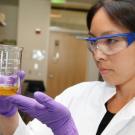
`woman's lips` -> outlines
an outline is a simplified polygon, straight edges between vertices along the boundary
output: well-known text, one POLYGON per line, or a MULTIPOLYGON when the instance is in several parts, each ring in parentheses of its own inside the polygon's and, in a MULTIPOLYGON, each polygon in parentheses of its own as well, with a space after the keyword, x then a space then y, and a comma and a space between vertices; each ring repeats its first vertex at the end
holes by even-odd
POLYGON ((99 70, 102 76, 103 75, 109 74, 107 73, 111 70, 109 69, 99 69, 99 70))

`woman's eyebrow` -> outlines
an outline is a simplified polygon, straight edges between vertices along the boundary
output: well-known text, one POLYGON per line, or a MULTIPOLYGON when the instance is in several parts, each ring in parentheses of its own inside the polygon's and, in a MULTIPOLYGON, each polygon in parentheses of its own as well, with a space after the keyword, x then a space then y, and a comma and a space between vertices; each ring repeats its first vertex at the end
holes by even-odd
POLYGON ((91 37, 96 37, 93 33, 89 32, 88 35, 91 37))
POLYGON ((101 35, 101 36, 113 34, 119 33, 120 32, 112 31, 106 31, 108 32, 103 32, 101 35))
MULTIPOLYGON (((113 31, 109 30, 111 31, 106 31, 100 34, 99 36, 103 36, 113 34, 119 33, 121 32, 113 31)), ((87 34, 91 37, 98 37, 95 35, 91 32, 90 32, 87 34)))

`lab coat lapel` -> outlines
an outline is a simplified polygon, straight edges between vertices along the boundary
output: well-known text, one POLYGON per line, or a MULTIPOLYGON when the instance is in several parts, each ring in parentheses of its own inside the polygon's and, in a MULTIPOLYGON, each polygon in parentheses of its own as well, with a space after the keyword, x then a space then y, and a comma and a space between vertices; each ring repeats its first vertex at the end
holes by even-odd
POLYGON ((135 98, 133 99, 118 112, 111 121, 105 129, 102 134, 103 135, 117 135, 117 133, 121 130, 127 126, 125 125, 129 125, 128 124, 135 116, 135 98))

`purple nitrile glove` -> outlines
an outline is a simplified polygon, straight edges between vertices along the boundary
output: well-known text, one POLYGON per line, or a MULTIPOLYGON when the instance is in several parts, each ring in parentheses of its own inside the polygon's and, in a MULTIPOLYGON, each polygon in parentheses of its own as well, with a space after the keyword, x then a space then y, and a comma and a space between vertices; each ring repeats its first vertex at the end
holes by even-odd
MULTIPOLYGON (((17 107, 11 103, 6 99, 9 97, 4 96, 0 96, 0 115, 3 115, 9 117, 15 114, 17 110, 17 107)), ((17 83, 17 79, 19 75, 20 81, 24 78, 25 73, 23 72, 25 71, 17 71, 19 72, 15 75, 16 74, 8 76, 1 75, 0 78, 0 85, 6 85, 10 86, 15 84, 17 83)), ((21 90, 17 91, 20 92, 20 91, 21 90)))
POLYGON ((35 99, 27 97, 20 95, 18 95, 10 96, 8 100, 12 103, 16 105, 20 111, 24 112, 30 115, 31 117, 36 118, 42 122, 42 123, 47 125, 47 126, 51 128, 54 134, 55 135, 78 135, 78 132, 76 128, 70 113, 68 109, 61 104, 57 102, 50 97, 43 93, 39 92, 35 92, 34 95, 34 97, 35 99))
POLYGON ((16 113, 17 109, 13 104, 9 103, 9 101, 7 101, 7 97, 5 96, 0 96, 0 115, 4 115, 4 116, 8 117, 12 116, 16 113))
POLYGON ((24 80, 25 74, 26 73, 22 70, 21 70, 17 72, 17 74, 20 78, 21 81, 24 80))

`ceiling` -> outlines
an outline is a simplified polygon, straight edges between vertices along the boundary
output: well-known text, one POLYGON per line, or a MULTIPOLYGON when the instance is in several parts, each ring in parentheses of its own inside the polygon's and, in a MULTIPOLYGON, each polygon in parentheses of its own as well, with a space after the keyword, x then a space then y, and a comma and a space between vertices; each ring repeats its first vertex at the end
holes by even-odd
POLYGON ((83 10, 81 9, 87 10, 98 0, 65 0, 65 3, 61 4, 52 4, 52 7, 54 8, 58 8, 73 9, 78 9, 83 10))
POLYGON ((86 16, 89 9, 97 0, 65 0, 65 3, 59 4, 58 3, 56 4, 53 3, 51 6, 52 7, 51 14, 51 26, 55 26, 60 28, 69 29, 67 30, 72 30, 87 31, 86 22, 86 16))
POLYGON ((66 0, 66 2, 75 2, 80 3, 78 2, 83 3, 88 3, 94 1, 92 0, 66 0))

